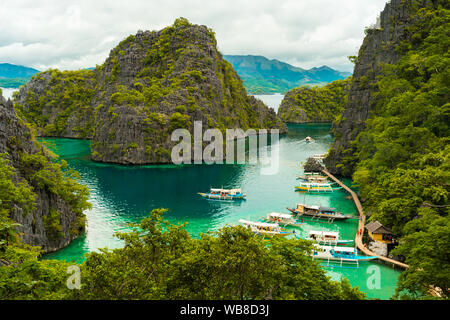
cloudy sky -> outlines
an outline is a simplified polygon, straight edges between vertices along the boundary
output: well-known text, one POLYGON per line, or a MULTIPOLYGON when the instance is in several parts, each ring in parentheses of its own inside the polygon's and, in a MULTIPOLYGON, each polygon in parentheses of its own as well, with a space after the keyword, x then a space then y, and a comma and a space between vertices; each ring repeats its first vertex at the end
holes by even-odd
POLYGON ((103 63, 110 50, 129 34, 134 34, 139 30, 158 30, 172 24, 175 19, 181 16, 189 19, 191 23, 207 25, 215 31, 220 51, 224 54, 241 54, 262 55, 272 59, 277 59, 304 68, 326 65, 344 71, 352 71, 352 64, 348 61, 347 56, 356 54, 363 40, 365 27, 374 23, 387 0, 211 0, 207 1, 195 0, 74 0, 0 0, 0 11, 2 15, 0 22, 0 63, 6 62, 29 66, 41 70, 53 67, 64 69, 77 69, 90 67, 103 63))

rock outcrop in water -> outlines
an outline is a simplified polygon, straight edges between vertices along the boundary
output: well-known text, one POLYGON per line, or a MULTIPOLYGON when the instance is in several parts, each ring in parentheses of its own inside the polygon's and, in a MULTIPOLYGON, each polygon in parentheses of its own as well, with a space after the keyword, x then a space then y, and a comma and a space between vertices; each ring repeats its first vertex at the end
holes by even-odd
POLYGON ((323 165, 319 163, 319 161, 315 159, 310 157, 311 158, 308 158, 306 162, 303 166, 305 172, 316 172, 320 173, 324 169, 323 165))
POLYGON ((335 81, 322 87, 311 87, 304 86, 290 90, 285 96, 278 110, 278 115, 283 121, 291 123, 326 122, 331 122, 343 112, 352 78, 346 78, 348 79, 335 81))
POLYGON ((41 246, 45 252, 51 252, 65 247, 85 229, 85 217, 82 211, 87 208, 87 189, 62 173, 60 165, 53 162, 45 148, 35 140, 26 123, 18 117, 11 102, 6 100, 0 94, 0 168, 0 210, 0 219, 11 219, 16 223, 20 224, 16 229, 24 243, 36 246, 41 246), (9 182, 14 184, 5 190, 9 182))
POLYGON ((281 133, 287 131, 286 127, 272 109, 247 94, 238 75, 217 49, 214 33, 205 26, 193 25, 181 17, 171 26, 159 31, 140 31, 124 40, 112 50, 108 59, 94 70, 63 72, 52 70, 39 74, 28 84, 20 90, 15 106, 36 127, 38 135, 92 139, 91 158, 97 161, 125 164, 170 163, 170 150, 175 143, 170 141, 171 133, 174 129, 183 128, 193 131, 194 121, 201 121, 203 129, 218 128, 223 131, 228 128, 279 129, 281 133))
POLYGON ((398 0, 391 0, 385 7, 380 16, 379 25, 366 29, 366 36, 356 58, 351 87, 348 96, 348 101, 342 115, 333 125, 333 129, 335 136, 335 141, 325 161, 327 167, 331 173, 348 175, 351 174, 351 169, 343 172, 341 163, 344 158, 353 153, 351 143, 365 127, 365 122, 375 107, 375 102, 373 98, 376 91, 376 86, 377 76, 382 74, 384 64, 394 64, 400 59, 400 53, 396 49, 400 44, 404 40, 408 38, 407 28, 411 23, 408 1, 398 0))

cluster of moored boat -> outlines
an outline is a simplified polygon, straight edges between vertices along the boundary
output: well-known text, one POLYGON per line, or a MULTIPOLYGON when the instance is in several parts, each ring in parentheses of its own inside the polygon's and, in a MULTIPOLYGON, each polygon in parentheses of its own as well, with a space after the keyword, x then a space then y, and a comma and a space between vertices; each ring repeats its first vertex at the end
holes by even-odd
MULTIPOLYGON (((296 230, 290 231, 285 229, 285 227, 302 227, 304 217, 313 220, 330 222, 346 220, 352 217, 345 215, 332 208, 315 205, 307 205, 299 202, 294 208, 286 208, 292 213, 286 213, 272 212, 263 217, 264 222, 240 219, 239 223, 256 234, 266 237, 296 235, 296 230)), ((339 232, 319 230, 310 230, 306 239, 315 242, 314 247, 313 258, 328 260, 328 262, 333 261, 347 262, 351 261, 355 262, 373 259, 377 257, 358 256, 356 248, 350 247, 343 248, 340 246, 353 245, 353 240, 340 239, 339 232)), ((237 200, 243 200, 247 197, 240 188, 231 189, 215 188, 211 188, 209 192, 198 194, 209 200, 232 201, 237 200)), ((322 180, 324 177, 313 174, 305 174, 305 178, 310 179, 311 177, 322 180)))
POLYGON ((301 180, 298 186, 295 187, 297 191, 312 192, 333 192, 342 188, 343 187, 338 187, 334 186, 336 182, 329 182, 327 177, 322 175, 318 173, 305 173, 303 176, 299 176, 296 178, 301 180))

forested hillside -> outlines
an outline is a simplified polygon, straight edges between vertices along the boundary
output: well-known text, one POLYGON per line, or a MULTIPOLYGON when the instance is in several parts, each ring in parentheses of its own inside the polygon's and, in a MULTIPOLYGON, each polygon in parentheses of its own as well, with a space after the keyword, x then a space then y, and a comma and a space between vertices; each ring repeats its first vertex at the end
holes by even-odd
POLYGON ((336 80, 322 87, 308 87, 304 86, 290 90, 284 97, 278 110, 278 115, 283 121, 293 123, 322 122, 331 122, 341 115, 344 109, 351 81, 351 78, 343 80, 336 80))
POLYGON ((450 102, 450 60, 449 50, 450 14, 449 1, 408 1, 392 0, 382 13, 380 27, 365 30, 367 35, 358 55, 348 101, 344 113, 334 124, 335 141, 326 160, 329 169, 336 173, 352 177, 359 188, 366 212, 370 215, 371 222, 377 220, 389 227, 401 238, 400 245, 392 253, 402 256, 411 267, 401 275, 398 291, 401 296, 416 297, 427 293, 431 285, 446 298, 450 287, 450 265, 448 257, 450 250, 449 186, 450 176, 449 146, 450 102))

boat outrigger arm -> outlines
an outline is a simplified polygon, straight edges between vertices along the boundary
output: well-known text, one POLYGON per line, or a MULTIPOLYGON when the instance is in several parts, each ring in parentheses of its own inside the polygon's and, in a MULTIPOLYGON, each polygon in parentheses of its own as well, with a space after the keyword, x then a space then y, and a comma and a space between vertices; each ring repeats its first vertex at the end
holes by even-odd
POLYGON ((358 255, 356 248, 350 247, 325 246, 314 244, 314 250, 312 255, 313 259, 319 259, 327 261, 330 266, 330 261, 334 261, 340 263, 341 267, 345 263, 354 263, 359 268, 359 261, 368 261, 379 258, 376 256, 362 256, 358 255))

